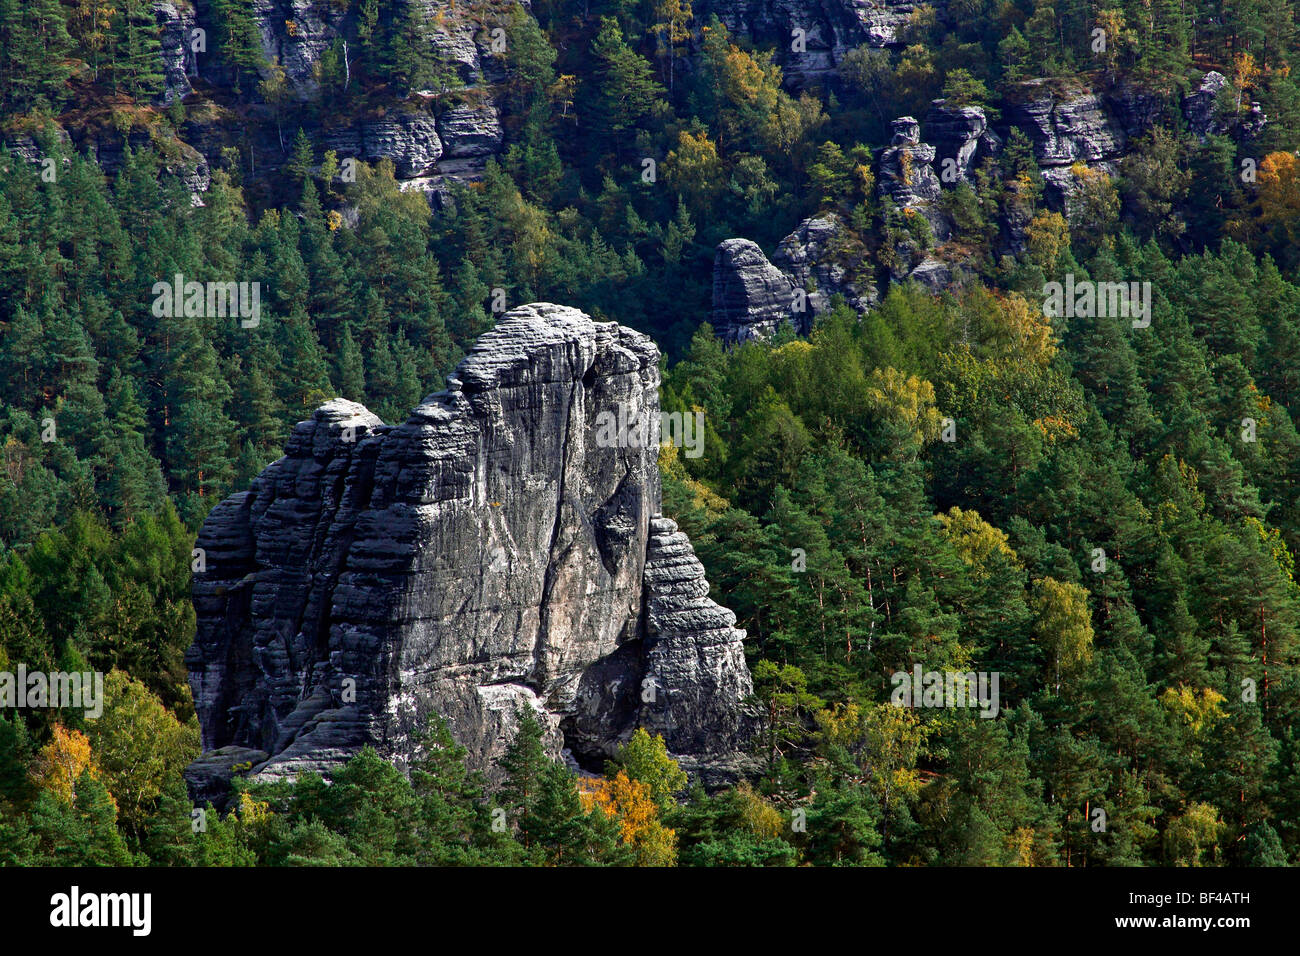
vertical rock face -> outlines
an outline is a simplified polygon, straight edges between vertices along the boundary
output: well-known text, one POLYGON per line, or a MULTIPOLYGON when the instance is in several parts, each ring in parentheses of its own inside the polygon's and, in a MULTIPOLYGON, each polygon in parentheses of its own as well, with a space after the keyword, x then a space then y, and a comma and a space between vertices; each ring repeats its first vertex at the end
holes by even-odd
POLYGON ((329 768, 369 744, 402 766, 412 757, 431 713, 445 716, 476 767, 488 769, 512 739, 519 706, 537 709, 554 753, 566 746, 582 765, 597 765, 641 724, 661 732, 682 763, 711 782, 729 778, 747 763, 741 751, 755 719, 742 702, 752 691, 734 615, 709 601, 702 570, 683 534, 659 517, 658 447, 644 447, 658 417, 659 351, 648 337, 568 308, 536 303, 510 312, 469 353, 444 392, 429 397, 399 426, 387 426, 355 402, 334 400, 296 427, 281 459, 212 511, 198 538, 207 566, 193 582, 198 631, 187 660, 206 753, 187 773, 197 797, 219 796, 234 764, 248 764, 261 780, 329 768), (607 440, 606 415, 621 415, 631 424, 615 443, 607 440))
POLYGON ((773 264, 792 279, 797 287, 807 290, 809 311, 814 317, 830 310, 831 297, 837 294, 843 295, 848 305, 858 311, 865 311, 877 301, 876 289, 864 264, 866 252, 861 243, 851 236, 838 215, 828 213, 803 221, 780 242, 773 257, 773 264))
POLYGON ((416 106, 395 110, 382 118, 325 133, 322 138, 326 145, 344 156, 356 156, 371 162, 384 158, 393 161, 395 175, 402 179, 411 179, 429 171, 443 155, 443 146, 437 131, 435 117, 416 106))
POLYGON ((710 14, 716 14, 733 36, 747 37, 758 47, 771 47, 789 82, 796 87, 825 81, 849 50, 862 45, 874 47, 899 46, 904 42, 905 27, 918 7, 925 5, 935 12, 941 22, 947 21, 947 0, 923 4, 914 0, 703 0, 694 6, 697 22, 706 22, 710 14), (795 30, 802 31, 800 47, 794 46, 795 30))
POLYGON ((906 116, 893 119, 891 144, 881 152, 879 163, 879 189, 882 195, 888 196, 899 208, 916 210, 928 219, 937 238, 946 238, 948 230, 947 220, 934 205, 941 195, 941 184, 932 167, 936 154, 935 146, 920 141, 920 125, 914 117, 906 116))
POLYGON ((726 341, 741 341, 757 337, 767 338, 774 334, 785 320, 791 321, 797 333, 807 334, 810 316, 808 310, 796 311, 796 288, 791 278, 772 265, 757 244, 747 239, 730 239, 719 244, 716 250, 713 275, 712 324, 717 334, 726 341))
POLYGON ((742 700, 753 692, 742 649, 743 631, 735 630, 735 614, 711 601, 705 573, 688 538, 671 519, 659 517, 651 519, 646 566, 646 692, 670 694, 666 706, 643 706, 640 721, 650 732, 662 734, 671 749, 682 755, 683 768, 706 776, 741 769, 737 757, 744 744, 748 723, 734 709, 717 707, 715 702, 742 700))
POLYGON ((1249 111, 1244 117, 1237 115, 1236 104, 1229 98, 1227 103, 1221 105, 1220 100, 1230 85, 1226 77, 1217 71, 1209 71, 1203 77, 1197 89, 1185 95, 1182 108, 1190 130, 1203 141, 1210 135, 1233 135, 1240 139, 1248 139, 1259 135, 1266 124, 1266 117, 1258 102, 1250 101, 1249 111))
POLYGON ((832 296, 841 294, 851 308, 865 312, 877 299, 863 243, 852 236, 835 213, 806 219, 780 242, 770 262, 755 242, 735 238, 720 243, 715 254, 712 323, 718 335, 726 341, 743 341, 753 338, 769 338, 788 319, 798 334, 809 334, 814 318, 830 310, 832 296))
POLYGON ((974 185, 973 170, 977 161, 986 155, 995 154, 1001 149, 1001 139, 989 128, 984 110, 977 106, 955 106, 942 99, 933 100, 931 109, 925 120, 926 137, 935 145, 936 161, 942 176, 946 168, 951 168, 958 179, 974 185))
POLYGON ((1123 124, 1111 114, 1101 96, 1090 91, 1060 92, 1047 80, 1036 79, 1021 84, 1016 99, 1008 108, 1007 116, 1011 124, 1020 127, 1030 139, 1047 188, 1045 195, 1050 205, 1069 214, 1073 197, 1080 185, 1071 168, 1078 163, 1113 176, 1117 170, 1116 163, 1128 147, 1123 124))
POLYGON ((192 91, 189 75, 194 65, 194 54, 191 48, 192 32, 197 26, 194 10, 183 1, 179 6, 169 0, 155 0, 151 10, 159 27, 160 52, 164 77, 164 87, 157 100, 164 106, 182 99, 192 91))

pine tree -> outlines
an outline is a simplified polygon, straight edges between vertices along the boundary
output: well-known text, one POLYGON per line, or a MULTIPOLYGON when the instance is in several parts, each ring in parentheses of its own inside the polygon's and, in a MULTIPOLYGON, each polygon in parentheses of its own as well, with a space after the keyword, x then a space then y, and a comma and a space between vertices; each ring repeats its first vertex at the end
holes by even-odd
POLYGON ((72 71, 68 63, 72 42, 67 30, 65 11, 58 0, 0 0, 0 60, 7 64, 0 78, 0 104, 7 113, 22 114, 34 109, 59 110, 67 98, 65 83, 72 71))
POLYGON ((161 92, 164 82, 159 28, 150 3, 145 0, 118 0, 117 16, 113 29, 115 34, 114 57, 110 65, 115 89, 124 91, 139 99, 152 98, 161 92))

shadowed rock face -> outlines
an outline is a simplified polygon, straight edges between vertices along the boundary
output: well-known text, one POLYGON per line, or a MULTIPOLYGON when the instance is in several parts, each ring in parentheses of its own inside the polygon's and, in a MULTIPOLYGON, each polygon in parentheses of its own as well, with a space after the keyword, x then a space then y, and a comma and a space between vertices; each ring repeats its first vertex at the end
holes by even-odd
POLYGON ((198 631, 187 658, 205 753, 188 774, 197 797, 219 797, 235 764, 248 764, 260 780, 329 768, 368 744, 405 767, 431 714, 445 716, 474 766, 488 770, 513 737, 518 707, 527 704, 539 711, 553 754, 566 746, 582 765, 597 765, 641 724, 661 733, 685 767, 713 783, 732 778, 748 764, 740 752, 755 720, 741 702, 752 690, 734 615, 707 599, 708 585, 686 537, 661 517, 657 451, 632 438, 612 448, 597 418, 625 407, 644 435, 658 419, 659 351, 648 337, 613 323, 596 323, 579 311, 542 302, 511 311, 471 350, 444 392, 429 397, 399 426, 387 426, 357 403, 333 400, 295 428, 281 459, 212 511, 198 537, 207 568, 193 579, 198 631))
POLYGON ((912 0, 702 0, 693 5, 697 22, 704 23, 715 13, 734 37, 746 37, 758 47, 773 49, 774 60, 781 66, 788 86, 799 87, 834 81, 833 71, 851 49, 864 45, 872 47, 901 47, 904 43, 905 26, 919 6, 928 6, 942 23, 948 23, 947 0, 934 0, 926 4, 912 0), (802 43, 797 47, 792 44, 795 30, 801 30, 802 43))
POLYGON ((796 311, 795 286, 791 278, 772 265, 757 244, 747 239, 729 239, 719 244, 716 250, 713 274, 712 323, 717 334, 726 341, 742 341, 753 338, 770 338, 786 320, 790 321, 798 334, 809 332, 808 310, 796 311))

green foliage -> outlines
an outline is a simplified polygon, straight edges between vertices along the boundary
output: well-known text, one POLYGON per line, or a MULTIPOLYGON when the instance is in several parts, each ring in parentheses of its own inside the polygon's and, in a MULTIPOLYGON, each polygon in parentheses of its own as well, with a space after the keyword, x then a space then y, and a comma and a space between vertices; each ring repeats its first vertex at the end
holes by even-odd
POLYGON ((677 2, 509 5, 474 11, 488 83, 466 83, 429 37, 447 26, 426 4, 353 0, 317 66, 318 98, 301 104, 283 65, 265 62, 253 0, 206 3, 212 48, 184 110, 158 111, 163 75, 158 22, 148 1, 0 0, 0 118, 17 150, 0 154, 0 667, 91 668, 110 674, 106 716, 57 726, 43 710, 0 716, 0 863, 207 865, 737 865, 1285 865, 1299 856, 1300 599, 1293 568, 1300 541, 1300 444, 1290 407, 1300 385, 1300 208, 1292 153, 1300 133, 1294 7, 1056 0, 918 8, 892 47, 849 50, 824 90, 782 71, 791 61, 677 2), (370 751, 323 779, 242 789, 198 831, 179 771, 196 746, 183 654, 194 632, 189 590, 194 532, 211 507, 276 458, 292 425, 334 394, 361 401, 392 422, 435 389, 493 318, 499 291, 508 303, 555 300, 651 333, 666 351, 663 409, 705 413, 705 455, 663 457, 664 508, 690 533, 715 591, 747 631, 759 712, 757 785, 693 792, 662 740, 638 730, 595 781, 555 764, 530 713, 489 787, 436 719, 408 776, 370 751), (952 235, 881 194, 874 157, 900 113, 925 117, 935 96, 1007 117, 1029 97, 1077 95, 1102 85, 1151 102, 1151 128, 1131 137, 1113 176, 1080 166, 1068 215, 1050 209, 1035 145, 1018 124, 935 203, 952 235), (862 313, 836 298, 802 339, 788 325, 771 341, 724 347, 707 323, 716 243, 745 235, 769 249, 808 216, 828 217, 838 230, 826 256, 863 293, 881 285, 880 300, 862 313), (398 112, 480 105, 491 94, 506 140, 474 183, 454 184, 436 212, 383 161, 346 178, 328 132, 398 112), (999 718, 890 704, 891 675, 914 667, 999 674, 999 718), (1143 331, 1114 316, 1044 319, 1042 286, 1069 273, 1093 281, 1152 282, 1153 324, 1143 331), (155 316, 149 290, 179 273, 198 281, 259 281, 262 322, 155 316), (177 180, 175 162, 185 115, 239 118, 200 206, 177 180), (40 784, 44 747, 65 732, 85 733, 92 767, 69 782, 72 800, 40 784), (1211 65, 1228 77, 1205 140, 1188 132, 1177 98, 1211 65), (969 267, 975 281, 942 297, 902 281, 925 256, 969 267), (127 138, 112 177, 64 141, 70 140, 127 138), (1247 137, 1256 100, 1269 122, 1247 137), (505 51, 483 49, 499 24, 505 51))

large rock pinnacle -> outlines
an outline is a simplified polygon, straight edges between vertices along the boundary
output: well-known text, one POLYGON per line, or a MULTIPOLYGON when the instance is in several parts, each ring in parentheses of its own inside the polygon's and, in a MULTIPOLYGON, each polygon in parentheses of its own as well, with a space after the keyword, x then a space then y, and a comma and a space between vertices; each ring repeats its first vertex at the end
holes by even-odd
POLYGON ((432 713, 444 716, 475 766, 489 771, 513 736, 518 708, 532 706, 546 727, 552 752, 567 748, 582 765, 595 767, 640 725, 663 734, 673 755, 710 783, 732 778, 748 764, 743 752, 755 718, 742 702, 752 691, 734 615, 707 599, 708 585, 686 537, 660 515, 658 448, 641 440, 658 420, 659 350, 647 336, 565 307, 540 302, 508 312, 463 361, 444 392, 427 397, 400 426, 387 426, 360 405, 336 398, 296 427, 281 458, 211 512, 197 539, 206 567, 193 578, 198 631, 187 658, 205 753, 188 773, 196 797, 219 797, 234 764, 248 764, 260 780, 328 769, 369 744, 404 767, 432 713), (607 441, 609 415, 638 426, 630 440, 607 441))

